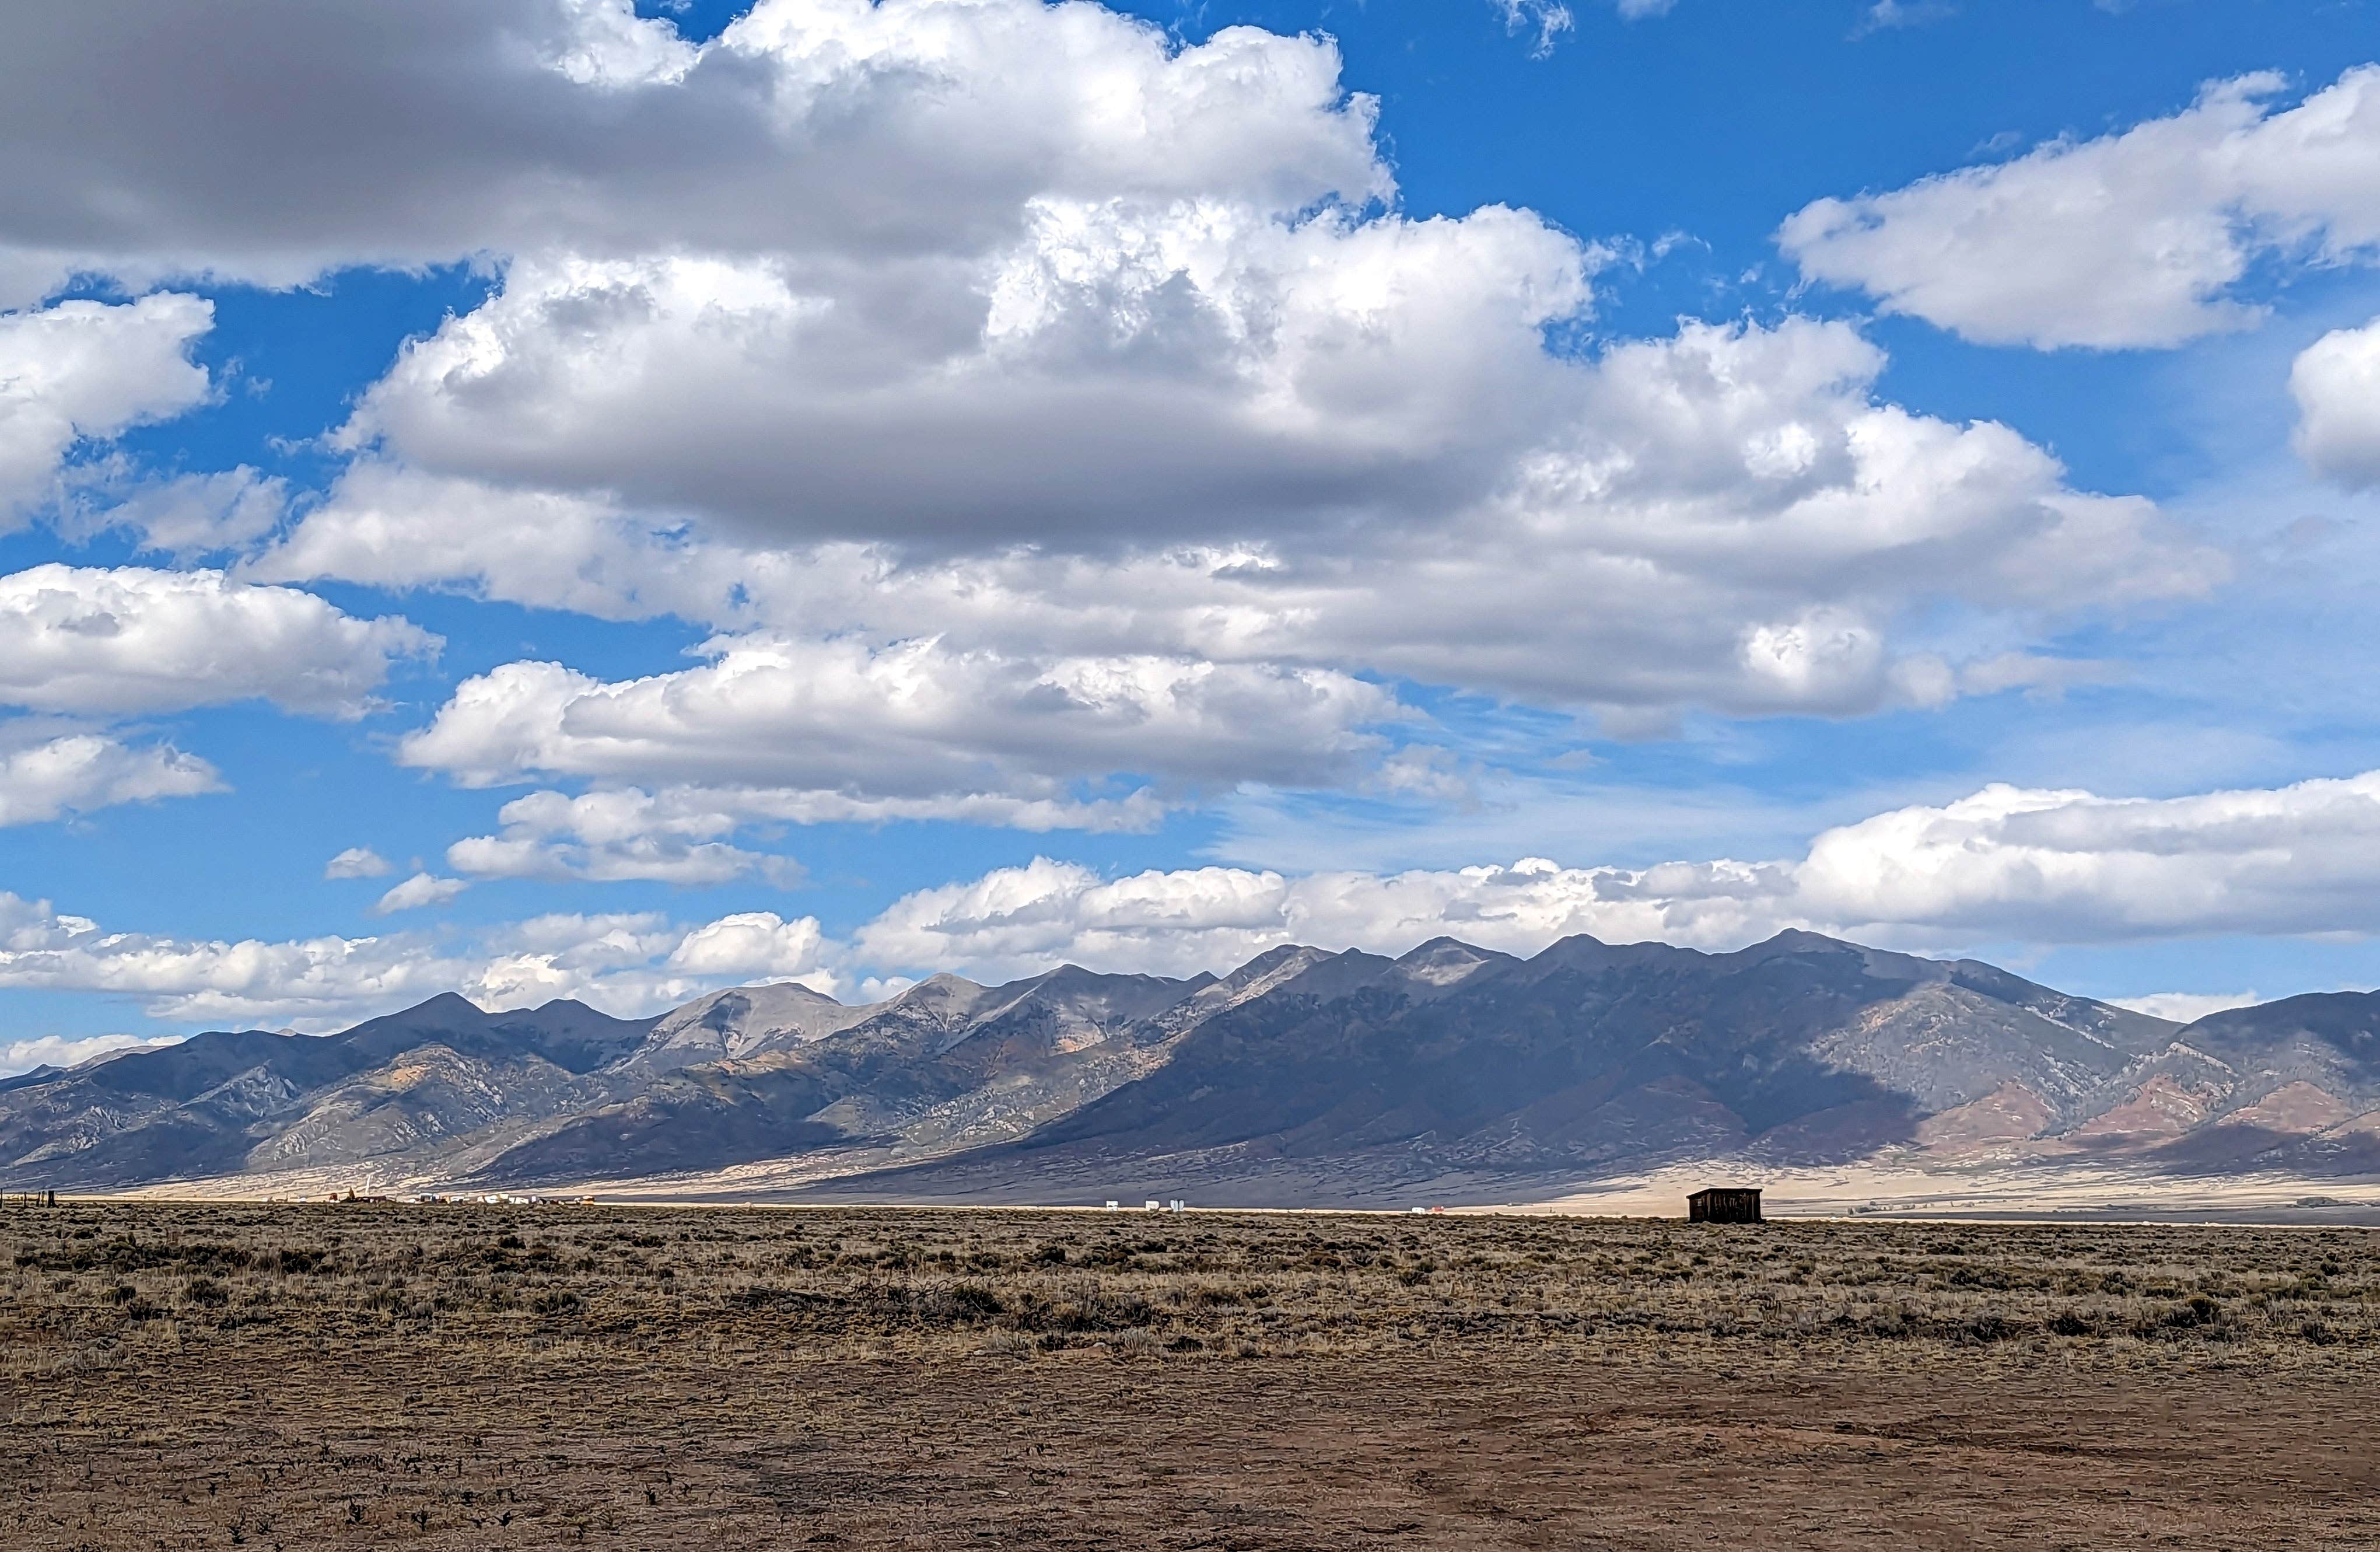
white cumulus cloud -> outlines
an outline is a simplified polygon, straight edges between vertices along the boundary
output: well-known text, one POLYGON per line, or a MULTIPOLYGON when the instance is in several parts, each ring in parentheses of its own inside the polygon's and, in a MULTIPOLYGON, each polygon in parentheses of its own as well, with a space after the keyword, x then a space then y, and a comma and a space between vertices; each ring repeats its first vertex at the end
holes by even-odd
POLYGON ((501 834, 462 838, 448 848, 447 862, 456 871, 478 877, 521 877, 601 881, 650 880, 687 886, 722 884, 753 874, 783 885, 798 878, 800 869, 786 859, 743 850, 722 840, 741 826, 742 816, 702 802, 675 801, 637 789, 611 789, 571 797, 550 789, 512 800, 500 811, 501 834))
POLYGON ((1019 237, 971 262, 868 268, 796 260, 522 258, 496 298, 412 345, 366 397, 343 435, 431 470, 577 492, 613 491, 647 507, 703 511, 773 540, 863 536, 973 546, 1022 537, 1101 539, 1122 526, 1148 538, 1210 530, 1220 512, 1246 524, 1306 526, 1365 511, 1443 507, 1486 492, 1506 472, 1512 447, 1562 408, 1561 371, 1542 348, 1540 326, 1584 309, 1598 254, 1526 214, 1492 207, 1456 220, 1316 214, 1204 200, 1160 206, 1040 198, 1020 213, 1019 237))
POLYGON ((308 714, 349 717, 366 710, 395 659, 428 655, 441 641, 397 617, 358 619, 301 589, 241 583, 218 571, 76 568, 51 562, 0 578, 0 703, 47 712, 101 715, 143 714, 261 698, 308 714))
POLYGON ((824 956, 825 943, 818 921, 808 917, 787 921, 771 912, 743 912, 723 917, 688 932, 667 956, 666 968, 697 976, 772 980, 817 973, 824 956))
MULTIPOLYGON (((468 944, 411 935, 294 941, 191 941, 110 930, 42 903, 0 893, 0 986, 140 995, 153 1017, 176 1020, 270 1020, 324 1029, 454 989, 494 1008, 574 996, 620 1014, 651 1013, 737 981, 797 978, 832 995, 948 969, 991 981, 1077 962, 1096 970, 1183 974, 1227 968, 1288 942, 1396 955, 1441 934, 1524 956, 1572 934, 1729 950, 1795 927, 1927 951, 1989 944, 2169 939, 2201 935, 2380 934, 2380 772, 2284 787, 2144 800, 1993 786, 1951 802, 1899 809, 1818 834, 1800 857, 1760 862, 1682 861, 1646 867, 1563 866, 1542 858, 1455 869, 1293 874, 1218 865, 1111 876, 1050 858, 907 894, 839 940, 813 919, 752 910, 686 925, 658 915, 553 915, 487 929, 468 944)), ((2204 1013, 2229 1000, 2162 994, 2135 1001, 2165 1017, 2204 1013)))
POLYGON ((1238 197, 1296 209, 1337 192, 1361 201, 1387 185, 1371 144, 1372 102, 1341 90, 1337 48, 1327 40, 1227 27, 1196 46, 1174 46, 1159 28, 1093 6, 995 0, 761 0, 713 42, 688 48, 664 20, 636 19, 627 0, 424 0, 392 7, 321 6, 307 0, 227 0, 200 15, 166 14, 136 0, 92 0, 29 12, 0 62, 0 141, 45 149, 0 166, 0 278, 35 294, 78 268, 144 279, 188 273, 286 287, 351 264, 410 266, 564 247, 604 257, 657 248, 722 253, 846 252, 899 267, 980 250, 1014 235, 1032 196, 1238 197))
POLYGON ((1064 798, 1066 784, 1123 770, 1188 784, 1251 779, 1315 784, 1350 767, 1373 741, 1366 727, 1400 715, 1387 692, 1342 674, 1152 657, 1020 660, 990 652, 957 652, 930 638, 874 648, 845 638, 820 642, 759 636, 713 642, 705 666, 626 682, 601 682, 551 663, 514 663, 465 681, 430 726, 404 740, 400 759, 480 785, 554 774, 638 780, 727 781, 857 797, 938 799, 978 793, 1034 799, 1064 798))
POLYGON ((418 872, 383 893, 372 909, 375 914, 386 914, 449 903, 469 887, 468 881, 418 872))
MULTIPOLYGON (((868 729, 911 723, 921 708, 901 690, 921 657, 948 683, 1022 685, 1075 672, 1058 659, 1197 660, 1289 685, 1303 674, 1383 673, 1633 718, 1699 704, 1735 712, 1817 711, 1840 715, 2055 679, 2062 670, 2021 650, 2040 615, 2204 594, 2228 573, 2223 556, 2171 528, 2146 501, 2075 492, 2054 459, 2002 425, 1935 421, 1875 398, 1883 354, 1846 326, 1796 320, 1773 327, 1686 325, 1674 338, 1618 346, 1592 366, 1551 367, 1569 409, 1511 451, 1497 491, 1429 521, 1381 521, 1353 534, 1249 526, 1234 507, 1210 512, 1211 535, 1169 546, 1058 543, 966 555, 914 555, 880 544, 822 540, 786 547, 688 532, 682 520, 642 519, 603 492, 525 494, 368 460, 254 574, 460 585, 492 596, 615 616, 672 612, 730 629, 720 668, 657 681, 708 699, 761 694, 784 674, 743 672, 774 658, 820 665, 816 707, 840 694, 857 728, 849 760, 883 759, 887 741, 868 729), (2008 619, 2004 639, 1971 661, 1940 659, 1907 635, 1912 615, 1948 600, 2008 619), (777 620, 838 633, 831 642, 767 642, 777 620)), ((484 760, 445 736, 508 706, 577 695, 557 670, 515 666, 471 686, 417 748, 452 770, 484 760)), ((605 773, 639 785, 695 778, 638 742, 605 751, 605 773)), ((587 744, 551 770, 596 770, 587 744)), ((1015 726, 1050 731, 1051 718, 1021 715, 1015 726)))
POLYGON ((369 848, 357 847, 345 849, 335 855, 324 865, 323 877, 330 880, 358 879, 385 876, 393 870, 389 862, 369 848))
POLYGON ((80 444, 105 442, 142 422, 173 417, 203 402, 211 389, 208 373, 187 358, 190 346, 212 327, 212 304, 196 297, 161 292, 119 305, 76 299, 32 311, 0 312, 0 532, 25 509, 57 495, 55 480, 69 454, 80 444))
POLYGON ((813 919, 743 913, 692 926, 673 925, 659 914, 544 916, 489 929, 467 945, 415 934, 293 940, 206 940, 105 930, 93 920, 58 911, 49 903, 0 892, 0 987, 101 992, 140 997, 150 1017, 173 1021, 330 1031, 452 991, 491 1008, 532 1006, 558 997, 578 998, 620 1016, 651 1015, 743 979, 798 979, 832 995, 839 984, 832 950, 813 919), (818 949, 806 962, 803 945, 818 949))
POLYGON ((86 730, 53 733, 38 723, 0 723, 0 826, 47 822, 111 806, 226 790, 216 770, 206 762, 165 744, 130 745, 107 733, 86 730))
POLYGON ((2112 999, 2116 1005, 2155 1017, 2186 1024, 2216 1013, 2255 1005, 2265 999, 2252 990, 2228 994, 2160 993, 2112 999))
POLYGON ((2369 263, 2380 240, 2380 66, 2362 66, 2284 110, 2271 106, 2287 83, 2276 74, 2249 75, 2210 85, 2187 110, 2093 140, 2057 140, 2016 159, 1930 177, 1898 190, 1815 201, 1782 225, 1779 242, 1810 278, 1866 290, 1887 311, 1911 314, 1984 343, 2101 348, 2164 347, 2253 322, 2259 312, 2234 291, 2258 257, 2277 252, 2331 263, 2369 263))
POLYGON ((2329 332, 2301 353, 2292 365, 2289 386, 2299 410, 2295 442, 2299 453, 2316 472, 2355 489, 2380 484, 2380 318, 2363 326, 2329 332))
POLYGON ((1402 874, 1326 873, 1297 876, 1223 867, 1149 872, 1110 881, 1077 864, 1038 859, 1031 864, 906 896, 856 933, 853 947, 863 962, 917 972, 931 965, 998 979, 1074 961, 1094 969, 1184 974, 1231 968, 1270 947, 1291 943, 1397 954, 1443 934, 1486 947, 1528 955, 1578 932, 1621 942, 1656 938, 1714 947, 1737 947, 1790 923, 1778 870, 1729 863, 1681 864, 1644 871, 1561 867, 1546 860, 1402 874))
POLYGON ((1951 804, 1900 810, 1825 833, 1795 870, 1794 907, 1813 918, 1854 929, 1871 925, 1935 927, 1976 935, 2036 941, 2111 940, 2223 933, 2369 932, 2380 927, 2372 884, 2380 874, 2380 772, 2352 777, 2158 800, 2107 798, 2082 791, 2038 790, 1995 785, 1951 804))
POLYGON ((183 1021, 286 1022, 311 1028, 332 1027, 454 989, 471 973, 468 968, 423 943, 408 939, 201 940, 105 931, 91 919, 56 911, 49 905, 0 891, 0 987, 101 992, 141 997, 151 1017, 183 1021))
POLYGON ((2350 778, 2152 800, 1993 786, 1952 803, 1900 809, 1823 832, 1799 859, 1670 862, 1645 868, 1562 867, 1547 861, 1389 874, 1326 872, 1298 876, 1223 867, 1152 871, 1118 879, 1050 859, 905 896, 854 935, 856 957, 880 972, 960 968, 992 976, 1029 973, 1069 959, 1102 970, 1220 971, 1284 942, 1398 954, 1440 934, 1524 955, 1578 932, 1616 942, 1657 940, 1712 949, 1738 947, 1791 927, 1907 947, 2138 940, 2201 935, 2380 932, 2380 772, 2350 778))
MULTIPOLYGON (((1099 6, 1021 0, 765 0, 701 45, 618 0, 427 1, 381 9, 225 0, 200 24, 98 0, 29 18, 0 67, 0 127, 55 153, 0 165, 0 266, 22 287, 79 268, 143 285, 187 274, 285 287, 355 264, 482 263, 489 295, 406 347, 331 440, 350 461, 319 504, 245 470, 183 478, 75 513, 182 559, 229 552, 225 572, 50 572, 15 656, 0 586, 0 694, 38 709, 131 712, 260 696, 310 714, 365 710, 394 661, 436 645, 403 620, 355 620, 296 585, 318 580, 436 588, 622 618, 672 613, 717 631, 695 666, 618 679, 549 662, 505 663, 467 678, 399 757, 466 783, 549 786, 448 849, 448 878, 784 879, 791 864, 743 843, 748 828, 811 819, 956 818, 1038 829, 1123 827, 1233 787, 1458 791, 1464 781, 1402 681, 1598 718, 1605 732, 1658 733, 1689 712, 1845 716, 2065 681, 2087 671, 2039 652, 2073 622, 2215 588, 2228 563, 2140 499, 2081 489, 2050 454, 2005 425, 1925 417, 1883 397, 1884 354, 1853 327, 1791 316, 1570 348, 1615 251, 1503 206, 1420 220, 1400 208, 1367 97, 1348 91, 1330 42, 1232 27, 1195 46, 1099 6)), ((2157 143, 2354 114, 2355 76, 2287 114, 2265 113, 2261 81, 2213 94, 2157 143)), ((1548 43, 1569 12, 1530 2, 1506 11, 1548 43)), ((2301 238, 2346 255, 2354 233, 2325 216, 2301 238)))
POLYGON ((228 470, 157 479, 132 477, 118 470, 105 470, 102 478, 76 481, 53 522, 62 536, 79 543, 110 529, 134 534, 143 552, 161 552, 183 561, 209 555, 243 551, 273 532, 288 508, 291 497, 286 482, 244 466, 228 470))
POLYGON ((46 1035, 0 1043, 0 1078, 45 1067, 70 1068, 93 1058, 132 1049, 151 1048, 174 1043, 175 1037, 118 1033, 82 1037, 46 1035))
MULTIPOLYGON (((1236 683, 1249 706, 1318 685, 1399 678, 1597 715, 1616 731, 1654 731, 1689 710, 1850 715, 2058 678, 2033 646, 2071 618, 2209 591, 2228 565, 2141 500, 2076 489, 2053 457, 2005 426, 1915 415, 1878 395, 1883 352, 1840 324, 1698 324, 1585 355, 1548 348, 1547 328, 1588 317, 1609 251, 1512 209, 1416 221, 1394 208, 1366 101, 1344 93, 1330 45, 1232 29, 1193 49, 1095 8, 983 0, 897 0, 893 5, 762 5, 690 63, 670 51, 606 89, 613 116, 710 104, 727 116, 719 167, 663 202, 648 168, 671 137, 620 153, 569 218, 497 201, 482 215, 503 275, 489 299, 407 346, 338 435, 354 458, 327 498, 237 574, 258 581, 431 586, 613 617, 674 614, 722 631, 715 666, 626 685, 581 684, 565 669, 514 664, 468 683, 411 755, 472 780, 577 776, 629 787, 748 784, 856 800, 1055 800, 1063 782, 1133 773, 1183 779, 1185 751, 1153 708, 1236 683), (725 204, 749 154, 795 184, 930 143, 940 182, 924 199, 910 170, 880 169, 868 202, 725 204), (921 670, 1048 749, 1029 756, 909 683, 921 670), (809 112, 830 83, 857 117, 824 159, 809 112), (870 139, 909 122, 1012 133, 1002 156, 966 139, 870 139), (1151 735, 1095 749, 1081 706, 1112 704, 1151 735), (717 739, 624 729, 629 702, 717 739), (765 126, 736 118, 753 79, 786 94, 765 126), (749 762, 748 731, 783 735, 771 763, 749 762), (815 670, 822 688, 793 706, 779 687, 815 670), (567 703, 568 732, 530 725, 567 703)), ((1211 737, 1201 781, 1366 782, 1390 750, 1351 743, 1349 715, 1310 739, 1304 766, 1256 735, 1211 737)), ((515 104, 601 145, 571 82, 539 77, 515 104)), ((504 866, 582 867, 510 845, 504 866)), ((597 25, 534 12, 568 37, 597 25)))

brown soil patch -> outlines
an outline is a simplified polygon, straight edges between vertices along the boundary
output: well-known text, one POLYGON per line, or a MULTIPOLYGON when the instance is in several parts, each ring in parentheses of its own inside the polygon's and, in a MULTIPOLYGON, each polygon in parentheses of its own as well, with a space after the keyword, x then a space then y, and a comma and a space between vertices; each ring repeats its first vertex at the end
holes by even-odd
POLYGON ((1724 1229, 1607 1220, 961 1212, 139 1206, 7 1211, 0 1544, 12 1548, 421 1546, 1477 1548, 2315 1546, 2380 1545, 2380 1469, 2368 1447, 2380 1368, 2380 1236, 2358 1231, 1845 1223, 1724 1229))

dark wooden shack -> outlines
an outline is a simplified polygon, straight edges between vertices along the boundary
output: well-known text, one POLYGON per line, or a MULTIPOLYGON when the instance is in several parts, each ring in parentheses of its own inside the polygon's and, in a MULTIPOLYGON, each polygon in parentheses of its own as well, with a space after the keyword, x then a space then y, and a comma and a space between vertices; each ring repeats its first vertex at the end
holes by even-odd
POLYGON ((1708 1188, 1689 1196, 1689 1220, 1695 1223, 1754 1224, 1762 1222, 1761 1191, 1756 1188, 1708 1188))

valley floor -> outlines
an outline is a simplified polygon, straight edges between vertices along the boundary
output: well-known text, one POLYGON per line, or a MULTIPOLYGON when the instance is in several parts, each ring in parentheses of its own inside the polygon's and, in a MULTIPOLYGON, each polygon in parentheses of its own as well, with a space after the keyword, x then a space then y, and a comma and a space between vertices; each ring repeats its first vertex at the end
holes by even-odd
POLYGON ((145 1203, 4 1209, 1 1542, 13 1548, 252 1546, 1446 1547, 2241 1547, 2380 1546, 2380 1235, 2360 1230, 1803 1222, 1726 1229, 1605 1219, 929 1211, 189 1205, 145 1203))
MULTIPOLYGON (((1184 1199, 1196 1206, 1384 1212, 1443 1206, 1451 1212, 1606 1216, 1675 1216, 1690 1192, 1714 1183, 1764 1187, 1772 1216, 2380 1227, 2380 1178, 2252 1171, 2186 1172, 2132 1161, 2013 1160, 1952 1163, 1889 1153, 1844 1164, 1782 1166, 1730 1155, 1585 1179, 1573 1175, 1450 1174, 1387 1153, 1314 1161, 1181 1155, 1104 1164, 997 1161, 885 1168, 831 1155, 765 1160, 695 1175, 549 1182, 513 1189, 650 1206, 765 1204, 1044 1208, 1184 1199)), ((344 1192, 395 1194, 457 1189, 435 1174, 393 1179, 356 1167, 164 1182, 128 1190, 127 1196, 156 1202, 319 1199, 344 1192)))

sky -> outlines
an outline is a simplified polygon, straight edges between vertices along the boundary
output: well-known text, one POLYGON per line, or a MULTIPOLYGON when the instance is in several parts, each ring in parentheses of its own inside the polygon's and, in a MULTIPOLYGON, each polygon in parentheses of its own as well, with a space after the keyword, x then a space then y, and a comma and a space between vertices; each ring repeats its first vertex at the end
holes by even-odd
POLYGON ((0 76, 0 1073, 223 1026, 325 1032, 455 989, 492 1008, 568 996, 644 1016, 725 984, 795 978, 848 1001, 944 970, 997 982, 1060 965, 1189 975, 1293 941, 1396 954, 1440 934, 1524 954, 1574 933, 1726 950, 1795 926, 1933 955, 1970 955, 2167 1016, 2380 981, 2380 8, 2367 0, 1461 0, 1052 6, 1031 1, 234 0, 180 10, 91 0, 20 19, 0 76))

